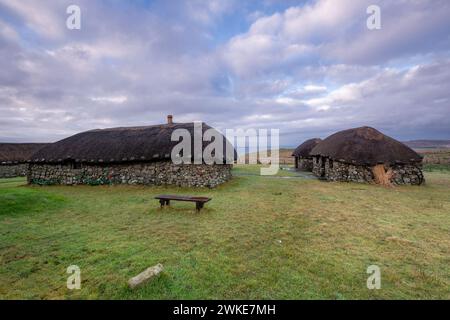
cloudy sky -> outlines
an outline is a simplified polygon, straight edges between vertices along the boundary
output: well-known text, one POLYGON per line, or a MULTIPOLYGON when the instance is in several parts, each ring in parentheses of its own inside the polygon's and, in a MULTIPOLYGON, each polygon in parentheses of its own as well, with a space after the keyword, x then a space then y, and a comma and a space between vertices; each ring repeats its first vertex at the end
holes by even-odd
POLYGON ((108 1, 78 0, 0 0, 0 142, 54 141, 88 129, 120 126, 157 124, 165 121, 166 114, 173 114, 176 122, 202 120, 219 129, 234 128, 280 128, 282 146, 293 146, 310 137, 324 137, 337 130, 365 125, 373 126, 398 139, 450 139, 450 0, 319 0, 315 1, 265 0, 108 1), (69 30, 66 26, 66 7, 76 3, 81 9, 81 30, 69 30), (381 30, 368 30, 366 23, 368 6, 373 4, 381 7, 381 30))

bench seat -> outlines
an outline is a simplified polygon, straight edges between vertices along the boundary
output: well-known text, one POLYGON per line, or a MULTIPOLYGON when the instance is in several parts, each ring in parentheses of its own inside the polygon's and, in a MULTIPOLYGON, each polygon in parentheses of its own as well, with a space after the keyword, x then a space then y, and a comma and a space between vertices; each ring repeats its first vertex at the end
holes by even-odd
POLYGON ((204 204, 208 202, 213 199, 207 197, 193 196, 168 195, 159 195, 154 198, 158 199, 160 203, 162 208, 165 206, 169 206, 171 200, 176 201, 195 202, 196 204, 196 210, 199 211, 203 208, 204 204))

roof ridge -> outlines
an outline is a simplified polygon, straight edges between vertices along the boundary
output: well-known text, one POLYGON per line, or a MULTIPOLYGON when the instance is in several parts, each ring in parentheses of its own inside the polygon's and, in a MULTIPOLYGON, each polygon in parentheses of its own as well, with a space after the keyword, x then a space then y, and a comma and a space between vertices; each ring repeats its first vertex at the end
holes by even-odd
MULTIPOLYGON (((189 125, 194 124, 194 122, 178 123, 175 122, 171 124, 163 123, 165 124, 159 124, 143 126, 122 126, 118 127, 102 128, 98 128, 85 131, 79 133, 90 132, 113 131, 116 130, 141 130, 160 127, 173 127, 179 125, 189 125)), ((203 122, 202 122, 203 125, 207 123, 203 122)))

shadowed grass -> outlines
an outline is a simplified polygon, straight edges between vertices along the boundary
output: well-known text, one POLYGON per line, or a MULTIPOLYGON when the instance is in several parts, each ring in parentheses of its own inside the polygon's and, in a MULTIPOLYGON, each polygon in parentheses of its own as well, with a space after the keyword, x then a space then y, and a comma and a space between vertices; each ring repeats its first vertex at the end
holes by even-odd
POLYGON ((0 184, 0 200, 15 194, 15 205, 0 203, 0 261, 0 298, 67 299, 77 298, 138 299, 272 299, 323 298, 328 299, 449 298, 450 274, 450 200, 449 196, 450 174, 427 173, 427 184, 422 187, 402 187, 387 189, 378 186, 348 183, 327 183, 314 180, 249 176, 260 168, 256 166, 245 167, 239 166, 234 171, 243 174, 215 189, 187 189, 171 187, 112 186, 39 187, 19 186, 22 182, 0 184), (193 203, 173 202, 172 207, 161 210, 153 196, 161 193, 203 195, 213 198, 198 215, 193 203), (127 280, 150 266, 161 262, 166 269, 160 277, 134 291, 127 288, 127 280), (66 287, 66 267, 77 264, 82 271, 82 290, 69 292, 66 287), (373 263, 379 265, 382 273, 382 289, 374 291, 366 289, 366 268, 373 263), (32 204, 43 203, 45 210, 32 204))

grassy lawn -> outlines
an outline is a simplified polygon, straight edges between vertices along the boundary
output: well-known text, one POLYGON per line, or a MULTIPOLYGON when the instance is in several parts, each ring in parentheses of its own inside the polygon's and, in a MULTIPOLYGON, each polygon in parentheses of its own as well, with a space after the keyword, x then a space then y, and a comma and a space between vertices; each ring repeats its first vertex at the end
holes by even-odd
MULTIPOLYGON (((0 298, 65 299, 83 298, 92 299, 298 299, 302 298, 349 299, 428 299, 433 298, 450 299, 450 172, 431 170, 426 173, 427 184, 422 187, 399 187, 391 189, 370 185, 347 183, 328 183, 310 179, 256 176, 257 166, 240 166, 235 169, 236 176, 232 181, 213 190, 186 189, 171 187, 116 186, 34 187, 26 186, 24 179, 0 179, 0 298), (199 215, 194 211, 195 204, 174 202, 171 208, 162 210, 152 197, 161 193, 204 195, 214 198, 199 215), (127 289, 127 280, 147 268, 161 262, 166 269, 159 278, 136 290, 127 289), (69 291, 66 287, 66 267, 77 264, 81 269, 82 290, 69 291), (366 289, 367 267, 373 263, 381 268, 382 287, 379 291, 366 289)), ((280 176, 291 176, 286 172, 281 172, 280 176)))
POLYGON ((424 171, 429 172, 437 172, 446 173, 450 174, 450 164, 426 164, 424 167, 424 171))

